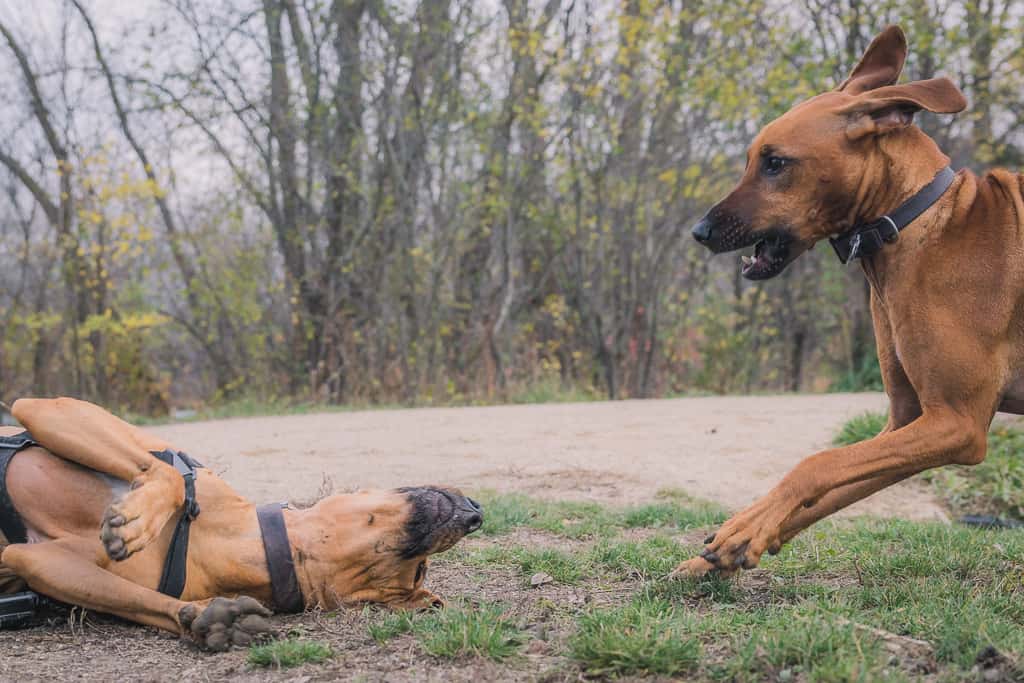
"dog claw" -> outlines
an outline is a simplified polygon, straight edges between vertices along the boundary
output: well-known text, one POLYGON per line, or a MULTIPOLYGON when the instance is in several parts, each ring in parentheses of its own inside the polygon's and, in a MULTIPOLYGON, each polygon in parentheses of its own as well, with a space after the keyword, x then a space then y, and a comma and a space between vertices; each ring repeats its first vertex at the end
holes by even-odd
POLYGON ((704 560, 712 564, 717 565, 720 561, 718 554, 712 551, 708 550, 704 550, 700 555, 704 560))

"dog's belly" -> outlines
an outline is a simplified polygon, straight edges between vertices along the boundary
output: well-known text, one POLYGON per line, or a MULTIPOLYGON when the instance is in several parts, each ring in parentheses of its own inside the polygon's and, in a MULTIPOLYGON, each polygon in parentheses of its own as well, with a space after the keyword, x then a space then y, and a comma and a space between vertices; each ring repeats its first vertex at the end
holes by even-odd
POLYGON ((1024 415, 1024 375, 1021 375, 1012 381, 1005 389, 1000 403, 998 407, 998 411, 1020 415, 1024 415))
POLYGON ((9 495, 25 526, 30 544, 70 535, 98 538, 102 513, 116 493, 126 487, 124 483, 56 456, 41 448, 31 447, 17 454, 9 466, 7 484, 9 495))

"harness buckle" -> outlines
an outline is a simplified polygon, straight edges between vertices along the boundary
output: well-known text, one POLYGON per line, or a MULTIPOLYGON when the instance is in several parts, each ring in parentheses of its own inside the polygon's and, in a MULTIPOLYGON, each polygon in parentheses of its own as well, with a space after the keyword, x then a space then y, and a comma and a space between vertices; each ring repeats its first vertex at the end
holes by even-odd
POLYGON ((196 499, 195 488, 196 471, 188 456, 179 452, 173 452, 173 465, 179 472, 184 480, 185 494, 184 507, 183 514, 190 520, 196 519, 200 513, 200 507, 196 499))

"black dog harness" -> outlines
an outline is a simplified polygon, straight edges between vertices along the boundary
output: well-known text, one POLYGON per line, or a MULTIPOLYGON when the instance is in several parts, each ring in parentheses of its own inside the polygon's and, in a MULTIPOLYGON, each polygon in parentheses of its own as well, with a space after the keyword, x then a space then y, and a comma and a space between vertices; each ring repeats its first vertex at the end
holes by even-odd
MULTIPOLYGON (((278 612, 301 612, 305 605, 297 578, 282 510, 285 504, 273 503, 257 507, 257 514, 267 563, 270 575, 274 610, 278 612)), ((185 496, 181 514, 174 530, 157 590, 166 595, 177 598, 182 594, 186 582, 188 545, 191 524, 201 512, 196 497, 196 470, 204 466, 185 453, 178 451, 150 451, 153 456, 176 469, 184 479, 185 496)), ((27 543, 27 530, 8 493, 6 482, 8 468, 15 455, 23 449, 38 444, 27 431, 13 436, 0 436, 0 530, 9 543, 27 543)))
POLYGON ((0 531, 10 544, 27 542, 27 530, 21 518, 18 514, 9 495, 6 481, 8 468, 15 455, 23 449, 37 444, 27 431, 13 436, 0 436, 0 531))
MULTIPOLYGON (((185 482, 185 499, 182 512, 173 534, 158 588, 159 592, 174 597, 180 597, 185 585, 189 531, 192 521, 200 514, 195 492, 195 470, 203 466, 185 453, 168 450, 160 452, 151 452, 153 456, 178 470, 185 482)), ((39 445, 27 431, 13 436, 0 436, 0 528, 9 543, 24 543, 28 541, 27 530, 9 495, 6 479, 9 466, 15 455, 29 446, 39 445)))
POLYGON ((871 222, 859 224, 840 236, 829 239, 840 261, 845 265, 855 259, 870 255, 880 250, 885 243, 895 242, 898 238, 899 232, 934 204, 952 184, 956 176, 951 168, 947 166, 937 173, 934 179, 893 211, 871 222))
POLYGON ((198 517, 200 510, 196 497, 195 485, 196 469, 204 467, 199 462, 182 452, 170 450, 150 452, 153 456, 176 469, 183 477, 185 488, 185 497, 181 515, 174 530, 157 590, 166 595, 177 598, 181 596, 186 582, 188 544, 191 523, 198 517))
POLYGON ((257 507, 257 514, 271 583, 273 610, 279 613, 295 613, 303 611, 305 604, 298 582, 289 541, 283 515, 284 503, 270 503, 257 507))

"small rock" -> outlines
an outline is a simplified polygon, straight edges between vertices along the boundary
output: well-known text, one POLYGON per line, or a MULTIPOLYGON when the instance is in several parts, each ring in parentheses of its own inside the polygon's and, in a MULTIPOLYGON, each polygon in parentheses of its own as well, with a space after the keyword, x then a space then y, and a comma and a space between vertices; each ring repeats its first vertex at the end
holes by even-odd
POLYGON ((527 646, 526 651, 528 655, 542 655, 547 653, 549 649, 548 643, 542 640, 532 640, 527 646))
POLYGON ((546 584, 555 582, 552 576, 543 572, 538 572, 533 575, 530 580, 530 585, 535 588, 546 584))

